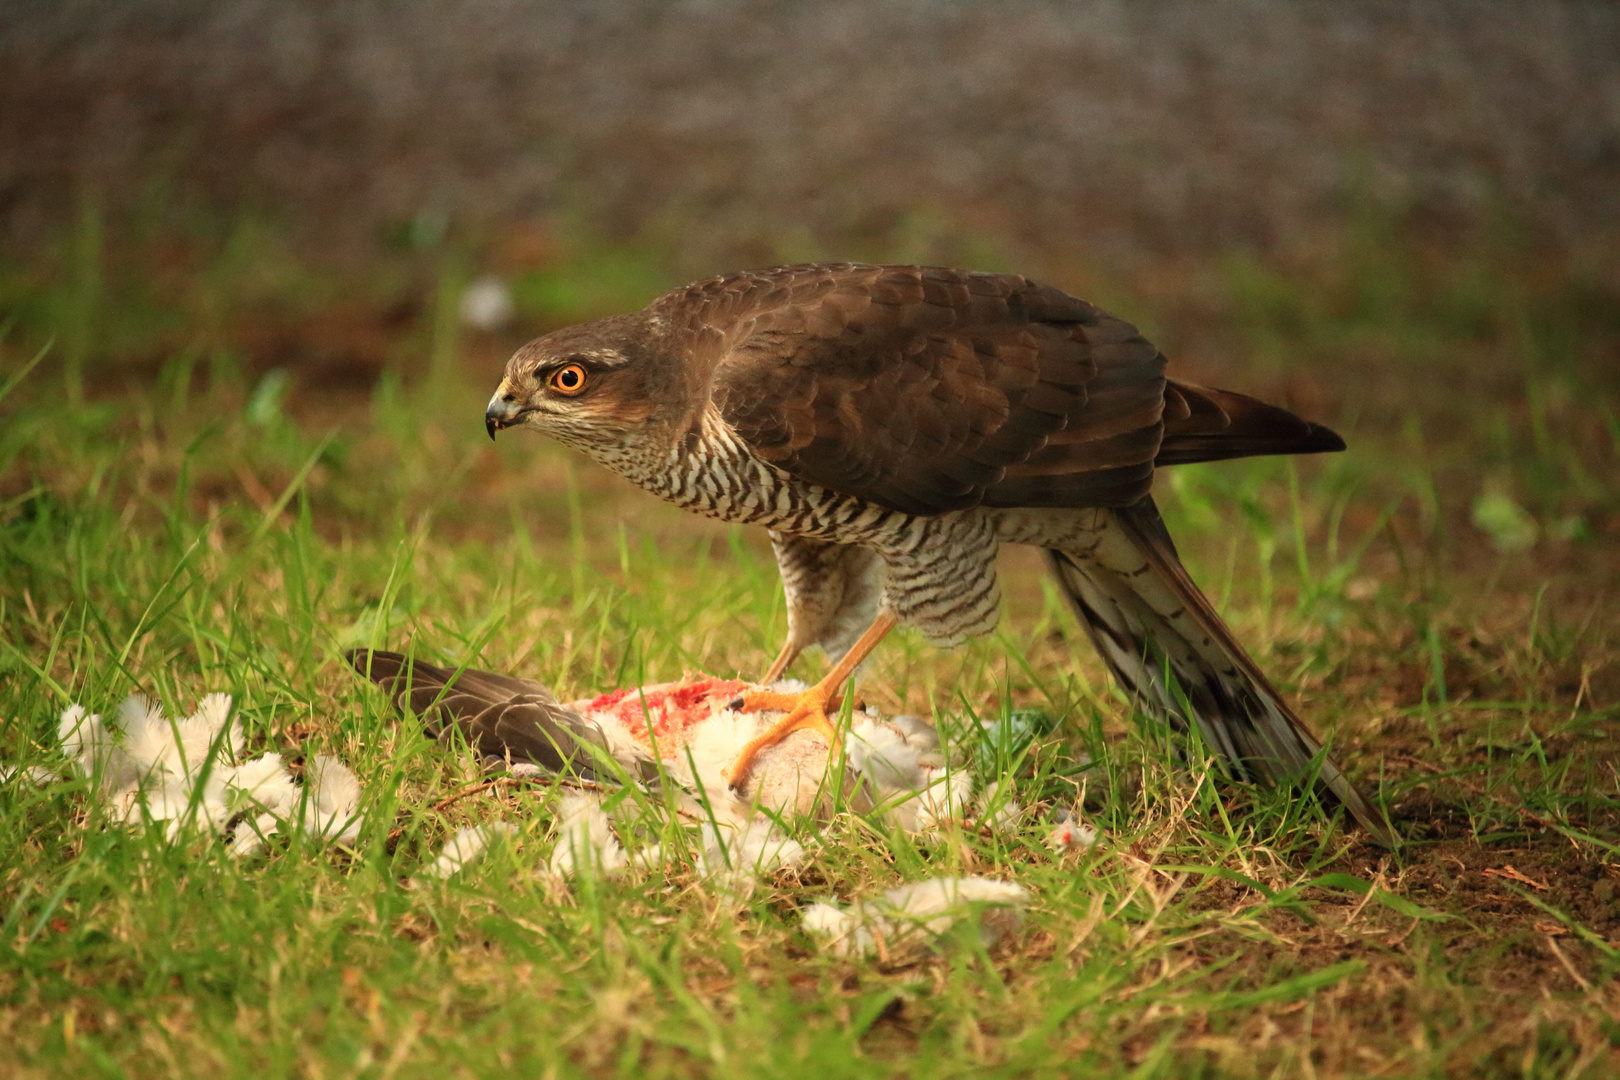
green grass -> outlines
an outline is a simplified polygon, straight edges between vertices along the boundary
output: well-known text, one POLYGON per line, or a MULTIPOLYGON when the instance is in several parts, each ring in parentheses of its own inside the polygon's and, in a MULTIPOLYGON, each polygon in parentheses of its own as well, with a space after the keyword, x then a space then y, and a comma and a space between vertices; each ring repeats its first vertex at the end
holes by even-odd
MULTIPOLYGON (((323 383, 296 365, 265 373, 226 340, 245 318, 227 268, 198 279, 217 294, 167 319, 119 315, 123 284, 99 272, 102 232, 88 203, 66 276, 44 277, 14 339, 46 336, 48 301, 101 329, 63 340, 0 401, 0 761, 52 764, 56 716, 70 700, 105 713, 136 689, 182 716, 208 690, 232 692, 251 752, 334 753, 360 774, 368 823, 352 853, 293 842, 254 862, 232 862, 218 839, 109 826, 80 782, 0 785, 0 1073, 21 1076, 806 1075, 1611 1076, 1620 1044, 1620 843, 1612 551, 1593 538, 1615 519, 1616 427, 1602 395, 1590 394, 1555 305, 1519 304, 1544 324, 1525 399, 1480 391, 1462 428, 1452 394, 1414 392, 1403 413, 1339 416, 1356 451, 1331 460, 1184 468, 1160 489, 1189 563, 1260 659, 1413 840, 1393 857, 1279 796, 1232 788, 1178 764, 1152 731, 1130 724, 1078 629, 1026 556, 1005 561, 1008 615, 994 638, 948 653, 904 635, 883 647, 865 684, 868 700, 960 727, 964 718, 1038 707, 1060 723, 1011 769, 1033 820, 1009 835, 956 826, 937 838, 911 837, 854 814, 795 826, 819 842, 811 862, 736 900, 678 859, 658 871, 563 889, 543 875, 554 792, 506 788, 430 809, 479 776, 472 756, 429 743, 341 664, 346 647, 413 645, 425 655, 541 678, 565 698, 687 670, 757 676, 785 625, 765 538, 681 515, 540 439, 484 440, 479 417, 503 344, 460 340, 431 303, 394 337, 392 361, 369 391, 323 383), (985 951, 967 931, 905 963, 835 959, 799 930, 798 908, 830 894, 854 898, 936 873, 981 873, 1023 882, 1035 895, 1022 933, 985 951), (520 825, 516 841, 448 884, 410 886, 409 878, 459 825, 500 819, 520 825), (1537 524, 1530 550, 1500 555, 1470 517, 1485 490, 1501 491, 1537 524), (1055 860, 1042 843, 1049 809, 1076 802, 1081 782, 1102 844, 1055 860), (194 327, 189 346, 141 327, 194 327), (161 353, 137 375, 107 362, 161 353)), ((1215 271, 1253 303, 1214 339, 1332 362, 1350 348, 1388 359, 1382 377, 1420 387, 1419 366, 1449 348, 1501 362, 1529 339, 1446 312, 1426 321, 1367 282, 1317 282, 1327 300, 1308 301, 1252 267, 1215 271), (1373 298, 1335 310, 1335 295, 1373 298)), ((544 318, 608 301, 544 267, 529 282, 544 318)), ((654 287, 659 272, 618 252, 597 259, 610 288, 654 287)), ((1194 327, 1143 289, 1137 301, 1182 338, 1194 327)), ((0 387, 35 354, 0 345, 0 387)), ((421 280, 427 294, 464 272, 459 263, 421 280)))

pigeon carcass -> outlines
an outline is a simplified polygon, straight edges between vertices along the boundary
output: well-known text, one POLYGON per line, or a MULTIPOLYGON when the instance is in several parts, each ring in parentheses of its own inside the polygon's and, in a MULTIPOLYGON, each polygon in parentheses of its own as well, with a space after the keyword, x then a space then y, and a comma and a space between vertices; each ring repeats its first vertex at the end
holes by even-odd
POLYGON ((538 771, 593 784, 630 782, 657 789, 672 781, 689 814, 741 825, 761 813, 819 815, 830 810, 841 790, 844 805, 859 811, 882 809, 907 829, 929 828, 942 819, 960 814, 972 787, 969 773, 943 751, 936 729, 913 716, 883 718, 868 710, 854 710, 840 747, 831 747, 821 732, 803 729, 760 751, 746 777, 735 788, 728 780, 731 767, 747 745, 782 719, 779 711, 744 712, 740 700, 755 685, 699 675, 667 683, 619 689, 564 704, 538 681, 468 668, 446 668, 392 652, 355 650, 346 656, 356 670, 386 691, 398 707, 422 717, 429 733, 443 740, 460 736, 492 767, 509 766, 520 772, 538 771))

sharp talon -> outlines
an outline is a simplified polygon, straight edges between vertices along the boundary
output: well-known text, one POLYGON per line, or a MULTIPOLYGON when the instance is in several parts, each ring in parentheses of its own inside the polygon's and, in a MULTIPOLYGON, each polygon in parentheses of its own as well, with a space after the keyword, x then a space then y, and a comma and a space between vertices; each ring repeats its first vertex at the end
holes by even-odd
POLYGON ((754 739, 738 753, 726 778, 730 788, 740 793, 760 751, 777 745, 794 732, 807 729, 821 732, 831 752, 838 746, 839 733, 827 714, 828 696, 826 689, 815 687, 797 694, 782 694, 765 691, 749 691, 742 696, 742 709, 749 712, 778 711, 786 714, 767 731, 754 739))
POLYGON ((724 774, 728 789, 740 798, 744 797, 744 791, 747 780, 751 774, 753 767, 753 763, 751 755, 746 762, 741 754, 724 774))
POLYGON ((725 709, 729 711, 742 711, 745 706, 745 696, 740 695, 728 702, 725 709))

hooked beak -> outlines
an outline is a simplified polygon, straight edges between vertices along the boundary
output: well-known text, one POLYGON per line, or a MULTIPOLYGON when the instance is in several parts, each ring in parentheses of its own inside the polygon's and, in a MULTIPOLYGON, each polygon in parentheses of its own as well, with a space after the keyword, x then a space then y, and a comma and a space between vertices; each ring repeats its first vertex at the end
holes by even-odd
POLYGON ((515 425, 521 416, 523 410, 517 405, 513 396, 506 391, 504 385, 496 391, 486 408, 486 429, 493 442, 497 431, 515 425))

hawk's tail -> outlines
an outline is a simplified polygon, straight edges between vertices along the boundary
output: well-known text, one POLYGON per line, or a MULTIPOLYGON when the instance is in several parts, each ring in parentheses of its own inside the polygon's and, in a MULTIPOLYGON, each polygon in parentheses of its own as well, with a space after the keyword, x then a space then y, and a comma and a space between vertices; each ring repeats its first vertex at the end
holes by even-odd
MULTIPOLYGON (((616 779, 601 774, 610 750, 600 727, 574 710, 557 702, 547 688, 538 682, 472 669, 455 670, 415 660, 396 652, 353 650, 344 655, 357 672, 378 684, 393 699, 397 707, 423 716, 429 733, 437 737, 457 729, 484 757, 532 763, 554 773, 570 773, 585 779, 616 779)), ((650 762, 633 762, 627 766, 644 781, 657 776, 650 762)))
POLYGON ((1134 505, 1102 512, 1101 529, 1089 537, 1096 544, 1079 551, 1048 549, 1045 556, 1064 593, 1108 667, 1133 698, 1183 732, 1190 721, 1235 776, 1270 786, 1302 781, 1314 772, 1316 791, 1331 804, 1340 803, 1381 842, 1392 847, 1395 840, 1381 818, 1257 667, 1184 569, 1152 499, 1145 498, 1134 505))

